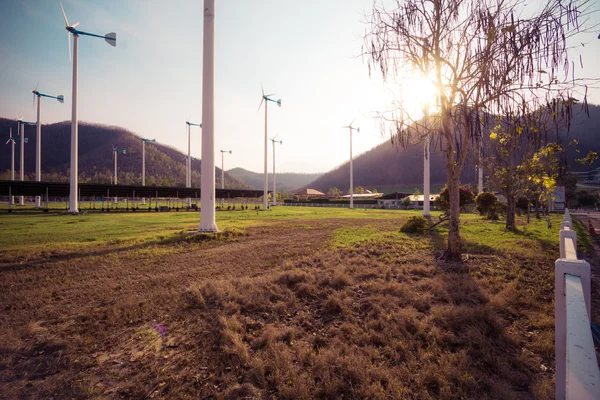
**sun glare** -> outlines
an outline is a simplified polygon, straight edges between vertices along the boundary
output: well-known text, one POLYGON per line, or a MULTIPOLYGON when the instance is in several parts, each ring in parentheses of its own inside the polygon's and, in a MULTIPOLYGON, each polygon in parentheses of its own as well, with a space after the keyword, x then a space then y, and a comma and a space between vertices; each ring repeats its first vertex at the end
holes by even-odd
POLYGON ((436 108, 436 88, 432 80, 424 77, 417 78, 408 78, 401 81, 399 86, 400 94, 399 99, 401 104, 400 105, 412 120, 417 120, 422 118, 426 112, 429 113, 435 112, 436 108))

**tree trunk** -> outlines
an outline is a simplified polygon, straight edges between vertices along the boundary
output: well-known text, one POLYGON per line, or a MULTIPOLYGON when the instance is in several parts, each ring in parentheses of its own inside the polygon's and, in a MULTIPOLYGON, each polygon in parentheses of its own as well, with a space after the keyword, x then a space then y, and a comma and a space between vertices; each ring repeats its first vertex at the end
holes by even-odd
POLYGON ((507 198, 507 204, 506 225, 506 229, 511 231, 515 229, 515 200, 514 196, 510 196, 508 197, 507 198))
POLYGON ((539 201, 537 198, 535 201, 535 213, 536 219, 541 219, 539 208, 539 201))
POLYGON ((445 259, 451 261, 461 261, 462 259, 460 229, 459 231, 460 205, 459 181, 460 175, 455 170, 454 165, 448 165, 448 189, 450 205, 449 220, 448 243, 448 247, 445 254, 445 259))

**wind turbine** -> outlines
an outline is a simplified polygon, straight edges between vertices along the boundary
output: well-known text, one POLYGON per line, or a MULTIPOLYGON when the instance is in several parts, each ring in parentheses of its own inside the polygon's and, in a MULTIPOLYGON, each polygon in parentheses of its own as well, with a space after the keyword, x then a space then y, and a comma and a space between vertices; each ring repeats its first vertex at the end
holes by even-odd
MULTIPOLYGON (((145 143, 147 142, 156 143, 156 139, 152 139, 142 138, 142 186, 145 186, 145 143)), ((144 196, 142 199, 142 205, 146 205, 144 196)))
MULTIPOLYGON (((25 135, 25 128, 24 130, 25 125, 36 125, 36 122, 27 122, 25 121, 17 115, 18 130, 20 131, 20 137, 14 140, 18 140, 21 142, 20 149, 20 181, 24 181, 24 144, 29 142, 25 135)), ((24 196, 19 196, 19 205, 24 205, 24 196)))
MULTIPOLYGON (((64 103, 64 95, 53 96, 39 92, 37 89, 39 82, 38 83, 33 91, 32 90, 34 103, 37 96, 37 121, 36 144, 36 174, 35 178, 37 182, 41 181, 41 98, 43 97, 55 99, 60 103, 64 103)), ((41 208, 41 200, 40 196, 36 196, 35 208, 41 208)))
POLYGON ((156 139, 152 139, 142 138, 142 186, 145 186, 145 143, 147 142, 156 143, 156 139))
MULTIPOLYGON (((5 144, 7 144, 11 143, 11 161, 10 180, 14 182, 14 169, 15 147, 15 140, 12 135, 12 127, 10 127, 9 130, 9 138, 5 144)), ((9 199, 11 206, 14 202, 14 196, 11 196, 9 199)))
POLYGON ((71 57, 71 48, 70 39, 72 34, 74 38, 72 60, 73 65, 72 88, 72 109, 71 132, 70 176, 70 186, 69 213, 78 213, 78 108, 78 99, 77 95, 78 89, 78 40, 80 35, 102 38, 112 46, 116 46, 116 33, 112 32, 102 36, 81 31, 74 29, 79 25, 79 21, 70 26, 67 18, 61 3, 59 2, 60 7, 62 12, 68 33, 69 52, 71 57))
POLYGON ((272 102, 276 103, 281 108, 281 99, 275 100, 270 98, 269 96, 273 96, 275 94, 269 94, 265 95, 261 84, 262 97, 259 107, 259 111, 264 101, 265 107, 265 124, 264 147, 264 182, 263 205, 263 209, 266 210, 268 209, 268 182, 267 159, 267 153, 268 151, 267 146, 268 142, 267 127, 267 116, 268 102, 272 102))
POLYGON ((232 151, 230 150, 220 150, 222 155, 222 166, 221 171, 222 169, 221 178, 221 189, 224 189, 224 154, 227 153, 232 154, 232 151))
POLYGON ((198 232, 214 232, 218 231, 215 218, 215 172, 214 149, 214 41, 215 19, 215 0, 204 0, 203 64, 202 93, 202 115, 203 121, 202 144, 202 163, 201 186, 201 205, 200 222, 198 232))
POLYGON ((280 143, 282 146, 282 140, 276 141, 274 137, 269 139, 272 141, 273 149, 273 198, 272 205, 276 205, 276 183, 275 154, 275 143, 280 143))
POLYGON ((189 188, 191 187, 191 139, 190 128, 191 126, 202 127, 202 124, 198 124, 190 122, 186 121, 188 137, 188 154, 186 160, 187 160, 186 167, 186 187, 189 188))
POLYGON ((344 128, 348 128, 350 133, 350 203, 349 208, 352 209, 353 207, 353 166, 352 145, 352 135, 353 129, 360 133, 360 127, 356 128, 352 126, 353 121, 347 126, 342 127, 344 128))
POLYGON ((120 153, 126 155, 127 153, 126 149, 119 149, 115 146, 114 145, 112 146, 114 158, 114 185, 117 185, 118 181, 117 180, 117 155, 120 153))
MULTIPOLYGON (((186 122, 188 134, 188 154, 186 160, 186 187, 191 189, 192 173, 192 169, 191 164, 192 166, 191 148, 190 127, 193 126, 202 127, 202 124, 191 123, 188 119, 186 122)), ((188 208, 192 207, 191 206, 191 198, 188 198, 187 201, 188 208)))

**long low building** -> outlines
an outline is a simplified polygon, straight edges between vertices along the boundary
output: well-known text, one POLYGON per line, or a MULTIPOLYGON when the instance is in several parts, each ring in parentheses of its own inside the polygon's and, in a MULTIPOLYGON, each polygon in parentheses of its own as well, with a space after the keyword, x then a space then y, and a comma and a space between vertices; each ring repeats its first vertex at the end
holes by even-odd
MULTIPOLYGON (((164 187, 129 185, 93 184, 79 184, 79 197, 96 198, 104 197, 143 198, 201 198, 201 188, 170 187, 164 187)), ((15 196, 68 197, 70 192, 70 183, 48 182, 22 181, 0 180, 0 196, 15 196)), ((216 189, 216 198, 257 198, 263 195, 263 190, 221 189, 216 189)))

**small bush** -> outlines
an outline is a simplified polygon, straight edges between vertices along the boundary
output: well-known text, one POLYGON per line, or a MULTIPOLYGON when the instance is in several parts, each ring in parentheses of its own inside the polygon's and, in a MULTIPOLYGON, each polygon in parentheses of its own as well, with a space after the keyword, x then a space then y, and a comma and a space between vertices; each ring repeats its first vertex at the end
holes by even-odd
POLYGON ((400 231, 405 233, 424 234, 428 232, 429 228, 429 222, 424 217, 420 216, 410 216, 404 223, 400 228, 400 231))
POLYGON ((494 193, 488 192, 483 192, 478 194, 475 200, 477 210, 482 216, 486 215, 487 219, 496 220, 498 219, 497 210, 498 200, 494 193))
MULTIPOLYGON (((464 186, 459 186, 459 205, 461 213, 467 207, 474 203, 474 199, 475 197, 472 191, 468 187, 464 186)), ((440 193, 439 197, 434 201, 434 204, 437 208, 447 212, 450 210, 450 203, 448 187, 446 186, 440 193)))

